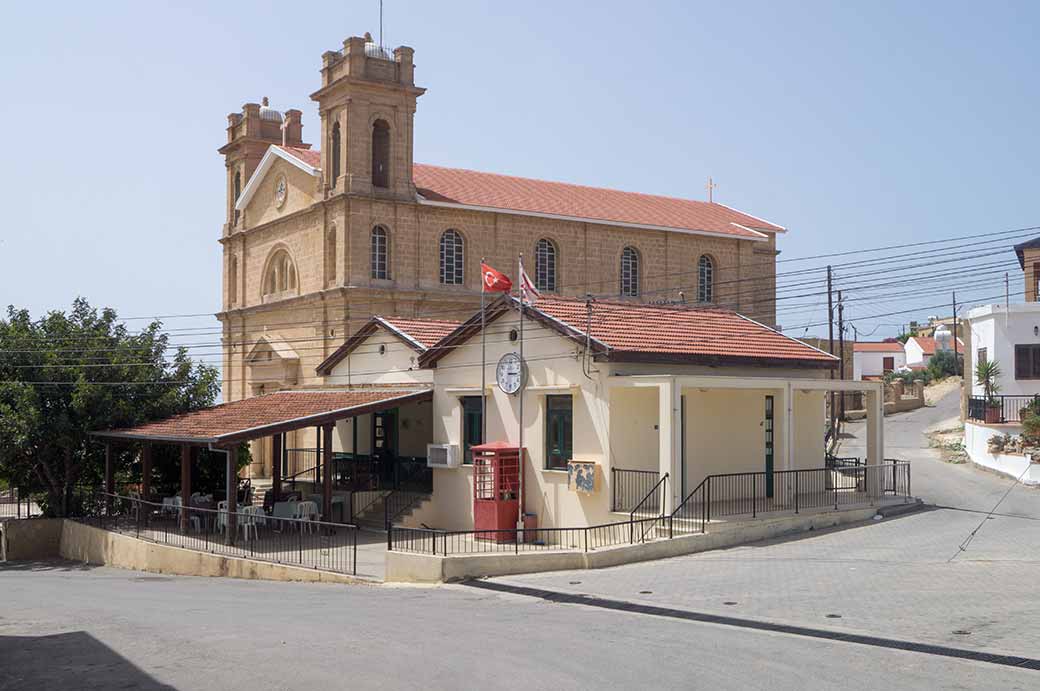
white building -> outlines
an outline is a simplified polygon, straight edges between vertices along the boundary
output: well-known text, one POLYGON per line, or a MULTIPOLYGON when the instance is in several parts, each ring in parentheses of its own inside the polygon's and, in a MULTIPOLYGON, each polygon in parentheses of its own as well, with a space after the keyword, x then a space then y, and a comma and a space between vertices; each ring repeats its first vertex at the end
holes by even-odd
POLYGON ((853 348, 853 379, 857 381, 877 379, 906 365, 906 355, 903 344, 896 341, 890 342, 855 342, 853 348))
POLYGON ((1028 302, 1014 305, 992 304, 972 309, 965 317, 968 346, 965 356, 965 379, 964 395, 967 400, 965 427, 965 449, 973 462, 1034 484, 1040 483, 1040 464, 1034 463, 1024 454, 991 453, 988 440, 997 435, 1019 435, 1022 431, 1021 421, 1023 408, 1032 402, 1034 396, 1040 395, 1040 303, 1028 302), (999 393, 987 402, 984 388, 974 375, 976 364, 982 361, 998 362, 1000 374, 996 382, 999 393))
MULTIPOLYGON (((904 347, 906 365, 913 368, 922 368, 927 366, 931 358, 936 352, 953 349, 951 337, 948 330, 944 339, 941 333, 942 325, 933 337, 912 336, 908 339, 904 347)), ((959 353, 964 353, 964 344, 961 339, 957 339, 957 349, 959 353)))

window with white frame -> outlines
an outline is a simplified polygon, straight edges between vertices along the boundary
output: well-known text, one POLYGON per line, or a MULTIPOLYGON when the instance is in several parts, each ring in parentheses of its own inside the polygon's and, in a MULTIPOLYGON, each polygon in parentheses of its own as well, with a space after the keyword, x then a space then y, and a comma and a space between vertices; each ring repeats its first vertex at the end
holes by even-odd
POLYGON ((697 289, 698 302, 705 303, 710 303, 714 301, 714 280, 715 268, 713 259, 707 255, 701 255, 698 261, 698 291, 697 289))
POLYGON ((449 229, 443 233, 440 239, 440 283, 447 285, 462 285, 464 281, 464 246, 463 237, 455 229, 449 229))
POLYGON ((389 268, 389 239, 387 230, 383 227, 378 225, 371 230, 371 278, 375 279, 386 280, 390 279, 389 268))
POLYGON ((557 290, 557 250, 555 244, 549 239, 543 238, 537 241, 535 252, 535 283, 538 290, 553 292, 557 290))
POLYGON ((626 247, 622 250, 620 269, 620 295, 623 297, 637 297, 640 293, 640 261, 638 251, 633 247, 626 247))

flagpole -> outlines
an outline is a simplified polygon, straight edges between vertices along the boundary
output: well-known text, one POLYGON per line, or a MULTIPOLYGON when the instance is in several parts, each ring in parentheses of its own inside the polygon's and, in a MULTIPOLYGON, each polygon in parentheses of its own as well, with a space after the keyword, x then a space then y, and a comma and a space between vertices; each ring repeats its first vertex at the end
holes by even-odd
POLYGON ((486 430, 486 331, 485 308, 485 288, 486 280, 483 268, 485 264, 485 258, 481 258, 481 331, 482 335, 481 352, 481 406, 482 420, 481 443, 486 443, 487 439, 486 430))
POLYGON ((525 390, 524 366, 524 321, 525 283, 522 259, 523 255, 520 252, 518 278, 520 286, 520 304, 519 313, 520 317, 519 334, 520 383, 519 392, 520 397, 519 406, 519 495, 517 528, 522 530, 523 524, 524 498, 524 406, 525 390))

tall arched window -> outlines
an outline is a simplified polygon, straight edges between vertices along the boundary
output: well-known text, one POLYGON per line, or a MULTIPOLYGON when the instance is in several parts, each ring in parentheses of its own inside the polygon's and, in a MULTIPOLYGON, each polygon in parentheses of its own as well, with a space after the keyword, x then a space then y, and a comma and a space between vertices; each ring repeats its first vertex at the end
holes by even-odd
POLYGON ((389 239, 388 234, 385 228, 377 225, 371 230, 371 278, 376 279, 388 280, 390 278, 389 269, 389 239))
POLYGON ((234 306, 237 302, 238 264, 236 256, 231 256, 229 260, 228 273, 228 306, 234 306))
POLYGON ((701 255, 698 261, 698 291, 697 289, 698 302, 705 303, 709 303, 714 301, 714 261, 707 255, 701 255))
POLYGON ((535 279, 536 287, 540 290, 553 292, 557 290, 557 250, 555 244, 550 240, 544 238, 537 241, 535 252, 535 279))
POLYGON ((288 252, 283 249, 279 249, 273 254, 268 263, 263 283, 263 295, 267 296, 298 291, 297 276, 295 266, 288 252))
POLYGON ((383 188, 389 187, 390 139, 390 132, 389 125, 382 119, 373 122, 372 137, 372 186, 383 188))
POLYGON ((443 233, 440 239, 440 283, 448 285, 462 285, 464 278, 464 247, 462 235, 453 229, 449 229, 443 233))
POLYGON ((640 260, 638 251, 633 247, 629 246, 624 248, 621 255, 620 272, 620 295, 624 297, 635 297, 640 295, 640 260))
POLYGON ((340 176, 341 156, 341 144, 340 125, 337 121, 332 128, 330 151, 331 163, 331 175, 330 186, 335 187, 340 176))
MULTIPOLYGON (((234 200, 233 204, 236 205, 241 193, 241 172, 236 170, 233 181, 233 196, 234 200)), ((240 211, 235 207, 233 215, 234 219, 234 225, 238 223, 240 211)))
POLYGON ((326 234, 324 263, 325 271, 325 282, 327 286, 335 285, 337 278, 337 274, 336 270, 337 262, 337 238, 336 225, 331 225, 326 234))

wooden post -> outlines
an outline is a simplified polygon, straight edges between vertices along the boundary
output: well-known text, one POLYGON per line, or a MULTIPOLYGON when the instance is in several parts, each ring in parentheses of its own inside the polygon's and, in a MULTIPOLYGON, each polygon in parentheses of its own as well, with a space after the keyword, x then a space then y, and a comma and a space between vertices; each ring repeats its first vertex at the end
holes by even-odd
POLYGON ((111 443, 105 443, 105 450, 104 483, 106 514, 111 516, 113 504, 112 495, 114 493, 114 475, 113 468, 112 447, 111 443))
POLYGON ((332 460, 332 445, 333 425, 326 425, 322 428, 323 436, 323 445, 322 443, 323 457, 322 462, 324 466, 323 481, 323 520, 327 522, 332 522, 332 485, 333 473, 331 472, 332 460))
POLYGON ((272 482, 273 502, 280 502, 282 479, 282 438, 281 434, 274 434, 271 439, 272 445, 272 482))
POLYGON ((234 545, 237 528, 237 487, 238 483, 235 447, 228 449, 224 449, 226 460, 226 481, 227 503, 226 535, 225 544, 234 545))
POLYGON ((183 532, 187 532, 190 521, 189 520, 188 510, 190 509, 191 483, 192 446, 185 444, 181 446, 181 501, 182 505, 180 515, 180 527, 183 532))
POLYGON ((141 453, 142 470, 141 485, 141 497, 143 501, 150 501, 151 495, 152 455, 152 448, 151 444, 145 443, 142 448, 141 453))

